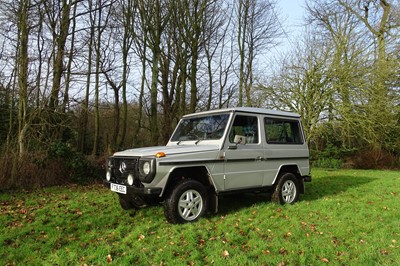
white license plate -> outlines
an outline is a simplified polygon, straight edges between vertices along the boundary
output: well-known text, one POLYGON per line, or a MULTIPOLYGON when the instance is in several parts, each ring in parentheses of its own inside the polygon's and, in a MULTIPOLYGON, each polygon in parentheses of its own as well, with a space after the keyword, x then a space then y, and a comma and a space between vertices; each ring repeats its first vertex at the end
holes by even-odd
POLYGON ((127 192, 126 186, 117 184, 111 183, 110 186, 111 191, 118 192, 116 193, 126 194, 127 192))

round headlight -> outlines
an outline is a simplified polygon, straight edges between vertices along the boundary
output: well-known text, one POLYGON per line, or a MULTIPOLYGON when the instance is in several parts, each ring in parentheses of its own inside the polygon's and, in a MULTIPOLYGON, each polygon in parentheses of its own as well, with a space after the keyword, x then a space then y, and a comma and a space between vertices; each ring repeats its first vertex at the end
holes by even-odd
POLYGON ((130 186, 132 186, 134 181, 134 178, 132 174, 129 174, 127 178, 127 181, 130 186))
POLYGON ((150 162, 144 162, 143 167, 143 172, 146 176, 147 175, 149 174, 151 169, 150 164, 150 162))
POLYGON ((111 173, 112 172, 108 171, 106 173, 106 180, 109 181, 111 180, 111 173))

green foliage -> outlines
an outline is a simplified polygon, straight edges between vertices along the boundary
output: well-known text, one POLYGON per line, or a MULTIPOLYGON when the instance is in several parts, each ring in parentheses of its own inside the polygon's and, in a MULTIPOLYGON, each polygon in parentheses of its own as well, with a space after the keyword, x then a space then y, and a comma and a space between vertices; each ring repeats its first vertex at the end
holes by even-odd
POLYGON ((339 159, 331 158, 320 158, 315 161, 312 162, 312 167, 328 169, 341 169, 343 164, 343 161, 339 159))
POLYGON ((313 182, 306 184, 306 194, 301 196, 301 201, 293 205, 282 206, 271 203, 267 195, 246 195, 222 198, 219 213, 202 219, 196 223, 173 225, 166 223, 161 206, 157 206, 138 210, 133 218, 119 207, 117 195, 98 185, 81 187, 77 186, 56 187, 30 192, 7 192, 0 195, 0 253, 3 263, 13 265, 104 265, 108 264, 121 265, 322 265, 400 265, 400 230, 398 221, 400 193, 400 177, 398 172, 349 170, 331 171, 313 170, 313 182))
POLYGON ((318 150, 310 150, 312 166, 314 167, 321 168, 341 169, 344 163, 343 158, 344 158, 350 154, 351 154, 355 151, 348 149, 344 148, 340 148, 331 143, 329 143, 324 146, 322 150, 318 151, 318 150))
POLYGON ((48 160, 56 160, 62 163, 64 168, 68 174, 68 181, 76 183, 87 183, 93 181, 97 179, 98 180, 102 178, 102 170, 101 166, 97 165, 95 161, 90 159, 89 157, 86 158, 83 154, 72 149, 71 146, 66 143, 62 142, 55 142, 50 145, 49 150, 49 155, 48 160))

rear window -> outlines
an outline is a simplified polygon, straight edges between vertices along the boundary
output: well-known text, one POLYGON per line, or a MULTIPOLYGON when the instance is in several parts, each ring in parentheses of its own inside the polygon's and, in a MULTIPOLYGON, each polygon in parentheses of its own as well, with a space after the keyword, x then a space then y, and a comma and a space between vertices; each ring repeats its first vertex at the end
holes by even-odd
POLYGON ((266 136, 266 140, 268 144, 303 144, 303 138, 300 130, 300 126, 299 121, 295 120, 286 120, 271 118, 265 118, 264 120, 266 136))

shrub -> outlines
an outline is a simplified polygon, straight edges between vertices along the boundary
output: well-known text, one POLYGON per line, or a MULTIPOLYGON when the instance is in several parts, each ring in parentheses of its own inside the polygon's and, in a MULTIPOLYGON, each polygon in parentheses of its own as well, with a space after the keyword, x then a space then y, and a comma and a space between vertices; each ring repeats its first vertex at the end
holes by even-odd
POLYGON ((102 175, 102 169, 103 165, 98 161, 102 162, 103 160, 101 156, 99 161, 94 158, 89 156, 85 156, 81 153, 73 150, 68 144, 61 142, 57 142, 50 146, 49 151, 50 160, 59 159, 63 161, 63 166, 66 170, 68 174, 68 181, 75 183, 86 183, 95 181, 100 179, 102 175))
POLYGON ((343 161, 339 159, 331 158, 320 158, 312 162, 312 166, 317 168, 334 169, 341 169, 343 164, 343 161))
POLYGON ((391 153, 379 148, 366 148, 359 151, 348 157, 348 163, 352 165, 353 167, 359 169, 400 169, 400 158, 391 153))
POLYGON ((89 157, 85 156, 81 153, 75 151, 66 144, 60 142, 50 144, 47 152, 45 151, 33 151, 21 157, 17 157, 18 155, 8 152, 3 152, 0 156, 0 189, 27 189, 72 183, 84 184, 88 183, 97 182, 101 180, 104 174, 103 170, 105 161, 104 157, 89 157))
POLYGON ((68 183, 67 173, 61 160, 47 160, 47 155, 42 152, 37 152, 17 158, 17 155, 13 154, 4 155, 0 157, 0 165, 2 166, 2 170, 0 174, 0 185, 2 189, 30 189, 40 187, 55 185, 59 185, 68 183))

